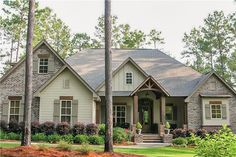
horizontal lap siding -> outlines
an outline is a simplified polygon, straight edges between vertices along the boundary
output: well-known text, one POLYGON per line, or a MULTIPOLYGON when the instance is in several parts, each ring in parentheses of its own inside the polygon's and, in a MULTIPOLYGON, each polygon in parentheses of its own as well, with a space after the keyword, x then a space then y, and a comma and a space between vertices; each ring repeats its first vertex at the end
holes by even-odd
POLYGON ((48 121, 52 121, 53 119, 53 104, 55 99, 59 99, 60 96, 73 96, 73 100, 74 99, 78 100, 78 121, 86 123, 91 123, 92 121, 92 111, 93 97, 92 92, 87 89, 70 71, 66 69, 66 70, 61 73, 58 77, 39 94, 40 98, 40 122, 48 121), (69 78, 70 82, 70 88, 68 89, 64 89, 63 86, 63 80, 64 80, 69 78))

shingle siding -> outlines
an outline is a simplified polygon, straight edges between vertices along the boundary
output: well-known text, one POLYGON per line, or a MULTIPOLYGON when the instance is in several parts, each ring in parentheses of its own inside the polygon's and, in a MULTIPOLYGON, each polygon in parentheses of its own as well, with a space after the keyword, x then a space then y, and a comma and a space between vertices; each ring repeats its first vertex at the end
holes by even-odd
POLYGON ((221 82, 215 75, 212 75, 195 93, 189 100, 188 105, 188 127, 191 128, 197 129, 202 127, 202 107, 200 94, 217 95, 228 95, 232 96, 229 98, 229 104, 230 124, 232 129, 236 134, 236 97, 234 93, 226 87, 226 85, 221 82), (211 90, 211 83, 214 82, 216 83, 215 90, 211 90))
MULTIPOLYGON (((8 97, 9 96, 22 96, 22 101, 24 101, 24 96, 25 76, 25 62, 23 62, 3 80, 0 84, 0 96, 1 100, 0 101, 0 117, 2 120, 2 104, 5 103, 9 102, 8 97)), ((54 61, 54 67, 55 71, 54 72, 50 72, 46 74, 39 74, 36 72, 33 73, 33 91, 35 91, 51 77, 53 76, 55 72, 59 70, 62 67, 63 63, 57 59, 57 57, 53 55, 47 47, 43 44, 34 52, 33 56, 33 60, 38 62, 38 54, 42 53, 42 51, 46 52, 50 54, 49 59, 50 60, 54 61)), ((33 120, 38 119, 39 105, 38 99, 36 102, 35 100, 32 109, 32 116, 33 120)))

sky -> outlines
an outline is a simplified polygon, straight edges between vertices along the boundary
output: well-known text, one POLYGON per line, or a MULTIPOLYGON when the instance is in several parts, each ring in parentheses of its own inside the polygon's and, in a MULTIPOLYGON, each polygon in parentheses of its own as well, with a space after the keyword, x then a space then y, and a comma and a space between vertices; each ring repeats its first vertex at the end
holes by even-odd
MULTIPOLYGON (((139 29, 147 33, 152 29, 156 29, 162 32, 162 38, 163 36, 166 43, 158 48, 180 61, 184 62, 181 56, 184 46, 182 39, 185 32, 189 32, 193 27, 197 27, 203 24, 203 19, 207 17, 208 14, 216 10, 223 10, 227 14, 231 13, 236 10, 236 1, 232 0, 158 0, 112 0, 112 14, 118 16, 118 23, 128 23, 133 28, 139 29)), ((104 13, 104 0, 38 0, 41 7, 50 7, 57 15, 60 18, 68 25, 73 33, 84 32, 92 36, 94 35, 95 28, 94 28, 97 23, 97 18, 104 13)), ((2 8, 2 0, 0 0, 0 8, 2 8)))

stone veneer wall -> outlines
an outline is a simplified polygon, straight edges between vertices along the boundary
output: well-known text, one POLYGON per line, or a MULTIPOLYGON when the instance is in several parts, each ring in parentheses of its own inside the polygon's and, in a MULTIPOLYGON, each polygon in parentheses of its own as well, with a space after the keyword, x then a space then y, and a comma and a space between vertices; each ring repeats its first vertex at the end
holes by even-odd
MULTIPOLYGON (((202 127, 202 107, 200 94, 210 94, 227 95, 231 95, 231 98, 229 98, 229 104, 230 120, 230 124, 232 129, 235 134, 236 132, 236 95, 231 91, 214 75, 212 75, 195 93, 190 99, 188 103, 188 128, 190 128, 197 129, 202 127), (210 90, 210 83, 214 83, 215 81, 216 85, 216 89, 214 90, 210 90)), ((209 129, 211 128, 207 127, 209 131, 209 129)), ((214 128, 216 127, 212 127, 212 129, 214 128)))
MULTIPOLYGON (((2 111, 3 103, 8 103, 8 96, 22 96, 22 101, 24 101, 24 97, 25 71, 25 62, 24 62, 18 66, 10 75, 1 82, 0 83, 0 119, 2 119, 1 114, 2 116, 2 111)), ((46 82, 49 78, 53 76, 55 72, 57 72, 63 65, 63 64, 56 56, 52 54, 48 48, 44 45, 44 44, 35 51, 33 55, 33 61, 36 62, 38 61, 38 54, 46 53, 50 53, 49 60, 54 62, 54 73, 53 71, 48 73, 49 74, 38 74, 38 72, 33 71, 33 91, 35 91, 46 82)), ((35 101, 33 101, 34 103, 32 106, 32 116, 33 120, 37 120, 39 116, 38 114, 39 112, 39 100, 35 101)))

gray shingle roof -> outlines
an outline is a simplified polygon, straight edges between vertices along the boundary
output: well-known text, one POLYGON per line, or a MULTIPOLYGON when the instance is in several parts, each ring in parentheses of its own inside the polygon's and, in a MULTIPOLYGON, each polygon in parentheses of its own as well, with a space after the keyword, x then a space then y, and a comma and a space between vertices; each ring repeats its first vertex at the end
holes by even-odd
MULTIPOLYGON (((146 73, 154 78, 169 92, 171 96, 188 96, 193 90, 203 75, 188 67, 174 59, 162 52, 158 50, 150 49, 113 49, 113 56, 112 67, 113 71, 120 65, 129 57, 133 59, 146 73)), ((103 82, 105 78, 104 73, 104 49, 87 49, 73 55, 65 61, 86 81, 94 90, 103 82)))

